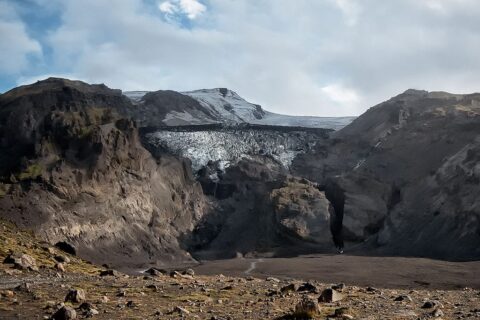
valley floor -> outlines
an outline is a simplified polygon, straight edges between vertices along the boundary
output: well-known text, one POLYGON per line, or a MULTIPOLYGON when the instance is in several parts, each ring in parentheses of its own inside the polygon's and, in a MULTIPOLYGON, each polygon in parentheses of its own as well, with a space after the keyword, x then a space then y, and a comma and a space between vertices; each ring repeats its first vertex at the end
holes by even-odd
POLYGON ((343 282, 350 285, 367 286, 376 286, 384 288, 425 289, 439 289, 448 290, 461 289, 467 287, 480 289, 480 261, 466 262, 452 262, 420 258, 359 256, 349 255, 323 255, 318 254, 287 258, 237 259, 224 260, 204 261, 201 265, 194 268, 197 273, 205 275, 213 275, 221 273, 226 275, 239 276, 249 276, 262 277, 273 276, 284 279, 308 279, 326 283, 343 282))

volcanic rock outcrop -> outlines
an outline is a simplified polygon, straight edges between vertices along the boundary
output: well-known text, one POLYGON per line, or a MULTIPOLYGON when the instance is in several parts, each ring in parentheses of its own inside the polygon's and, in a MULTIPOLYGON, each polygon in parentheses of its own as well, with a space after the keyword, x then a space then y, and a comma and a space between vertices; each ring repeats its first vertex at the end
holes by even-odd
POLYGON ((30 86, 20 87, 0 96, 0 166, 1 170, 0 217, 12 220, 21 226, 34 229, 41 237, 52 243, 67 241, 75 246, 79 255, 100 263, 107 262, 114 265, 125 265, 149 261, 155 263, 190 260, 189 254, 181 249, 177 240, 183 233, 189 232, 205 211, 206 204, 200 185, 193 179, 189 164, 166 154, 155 159, 141 144, 135 123, 118 115, 132 104, 117 90, 111 90, 102 85, 88 85, 84 83, 58 79, 50 79, 30 86))
POLYGON ((456 95, 440 92, 410 90, 374 107, 341 130, 334 133, 326 144, 317 146, 314 152, 300 155, 293 161, 292 170, 296 175, 303 176, 326 187, 328 197, 329 190, 344 194, 343 199, 330 199, 334 205, 344 207, 341 213, 343 237, 348 241, 368 243, 360 247, 374 249, 374 253, 426 256, 449 259, 470 259, 480 257, 480 207, 476 196, 480 191, 478 183, 478 139, 480 132, 480 94, 456 95))

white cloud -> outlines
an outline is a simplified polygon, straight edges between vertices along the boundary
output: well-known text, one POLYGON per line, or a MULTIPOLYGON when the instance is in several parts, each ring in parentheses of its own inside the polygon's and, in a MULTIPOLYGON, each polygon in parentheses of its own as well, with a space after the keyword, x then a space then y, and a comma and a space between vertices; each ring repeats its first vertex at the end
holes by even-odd
POLYGON ((176 6, 172 3, 168 1, 167 1, 160 3, 159 6, 160 11, 165 13, 172 14, 176 11, 176 6))
POLYGON ((196 0, 180 0, 179 2, 182 9, 187 15, 190 19, 194 19, 199 15, 206 11, 206 6, 196 0))
POLYGON ((213 87, 229 87, 253 102, 260 104, 269 110, 289 114, 335 116, 360 114, 369 107, 409 88, 463 92, 480 91, 480 9, 475 0, 440 0, 444 14, 428 7, 427 0, 294 0, 244 0, 240 1, 208 0, 208 10, 189 7, 178 0, 169 0, 158 3, 158 9, 150 13, 142 0, 125 0, 116 2, 114 11, 109 0, 72 0, 64 2, 63 25, 48 36, 48 43, 53 49, 54 70, 63 70, 65 74, 94 83, 104 82, 111 87, 129 90, 154 90, 159 89, 188 90, 213 87), (158 14, 183 14, 188 19, 189 9, 195 18, 191 20, 192 27, 187 29, 160 18, 158 14), (162 5, 167 2, 176 6, 162 5))
POLYGON ((164 13, 171 15, 178 14, 182 14, 186 15, 190 19, 194 20, 198 16, 206 11, 206 6, 196 0, 172 0, 170 1, 164 1, 159 4, 159 10, 164 13))
POLYGON ((19 19, 12 6, 11 6, 6 2, 0 2, 0 73, 7 74, 17 74, 28 67, 28 55, 33 54, 39 55, 42 52, 40 44, 36 41, 30 38, 26 32, 24 24, 19 19))
POLYGON ((360 99, 357 93, 353 89, 346 88, 341 85, 337 84, 333 84, 323 87, 321 90, 326 94, 328 98, 335 102, 347 105, 356 105, 359 103, 360 99))

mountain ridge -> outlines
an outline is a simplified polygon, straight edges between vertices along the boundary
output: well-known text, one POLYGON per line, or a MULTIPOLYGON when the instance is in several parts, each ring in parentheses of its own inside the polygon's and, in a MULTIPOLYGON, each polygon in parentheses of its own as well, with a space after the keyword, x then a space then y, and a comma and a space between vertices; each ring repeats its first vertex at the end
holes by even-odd
MULTIPOLYGON (((248 102, 235 92, 227 88, 215 88, 211 89, 202 89, 177 93, 190 97, 198 102, 202 108, 197 107, 193 110, 184 110, 181 112, 174 110, 165 114, 163 119, 156 119, 167 125, 179 125, 202 124, 223 123, 232 125, 236 124, 245 123, 264 125, 291 126, 317 128, 325 128, 338 130, 352 121, 356 117, 333 117, 299 116, 283 115, 264 110, 260 105, 248 102)), ((126 91, 122 93, 131 99, 133 103, 147 107, 159 107, 147 99, 149 94, 153 93, 146 91, 126 91), (142 99, 146 97, 146 102, 142 99)))

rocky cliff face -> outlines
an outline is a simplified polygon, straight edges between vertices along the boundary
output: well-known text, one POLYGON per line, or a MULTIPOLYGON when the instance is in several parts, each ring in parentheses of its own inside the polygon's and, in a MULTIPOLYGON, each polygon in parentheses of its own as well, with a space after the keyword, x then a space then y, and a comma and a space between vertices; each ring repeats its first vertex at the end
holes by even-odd
POLYGON ((169 155, 161 155, 156 159, 141 145, 136 126, 133 121, 120 118, 118 114, 130 106, 130 102, 117 91, 101 86, 91 86, 83 83, 57 79, 50 79, 31 86, 21 87, 5 94, 0 97, 1 182, 0 187, 0 216, 12 220, 21 226, 32 228, 43 238, 51 242, 66 241, 74 245, 80 255, 101 263, 117 265, 133 265, 137 262, 149 262, 165 263, 192 259, 181 249, 177 239, 191 230, 206 210, 206 205, 200 185, 193 180, 189 165, 169 155))
POLYGON ((326 186, 344 194, 339 205, 343 206, 342 215, 343 236, 347 240, 358 242, 366 241, 379 253, 428 256, 455 259, 467 259, 480 257, 479 208, 473 197, 479 190, 476 182, 476 151, 478 143, 480 114, 480 94, 464 95, 409 90, 404 93, 370 109, 348 126, 333 134, 330 142, 317 148, 315 152, 299 156, 292 165, 294 172, 326 186))

